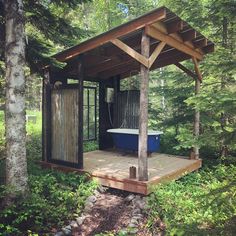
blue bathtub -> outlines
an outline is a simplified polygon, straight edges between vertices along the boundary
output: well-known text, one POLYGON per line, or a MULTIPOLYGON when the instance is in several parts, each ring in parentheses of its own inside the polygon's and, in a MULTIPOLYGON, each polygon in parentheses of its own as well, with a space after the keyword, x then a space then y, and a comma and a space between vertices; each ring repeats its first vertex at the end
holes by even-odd
MULTIPOLYGON (((139 130, 137 129, 124 129, 118 128, 120 129, 110 129, 106 131, 111 134, 114 142, 114 146, 118 149, 120 149, 130 151, 138 151, 138 138, 139 130)), ((159 150, 160 146, 160 135, 164 133, 160 131, 155 131, 149 130, 148 133, 148 151, 149 153, 156 152, 159 150)))

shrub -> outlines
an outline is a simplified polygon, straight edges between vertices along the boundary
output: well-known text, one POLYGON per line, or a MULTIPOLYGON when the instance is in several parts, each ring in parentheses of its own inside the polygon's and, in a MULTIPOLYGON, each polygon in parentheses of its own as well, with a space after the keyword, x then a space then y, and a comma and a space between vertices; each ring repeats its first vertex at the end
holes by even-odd
MULTIPOLYGON (((0 235, 16 235, 26 233, 28 229, 36 233, 49 232, 54 227, 62 226, 66 220, 72 218, 74 214, 79 214, 86 198, 91 194, 96 186, 95 182, 87 181, 86 177, 78 175, 74 173, 67 174, 54 172, 55 171, 40 170, 35 167, 35 175, 30 174, 29 179, 30 192, 26 198, 17 198, 17 201, 12 205, 4 209, 0 212, 0 235)), ((2 188, 2 190, 2 196, 4 193, 2 188)))
POLYGON ((149 227, 151 228, 155 227, 156 219, 160 216, 167 226, 167 233, 170 235, 208 235, 210 234, 221 235, 226 229, 227 224, 236 216, 236 167, 232 165, 227 166, 222 164, 220 164, 211 169, 207 168, 196 173, 193 173, 186 176, 180 181, 173 182, 166 184, 157 187, 154 192, 149 198, 150 211, 149 220, 149 227))

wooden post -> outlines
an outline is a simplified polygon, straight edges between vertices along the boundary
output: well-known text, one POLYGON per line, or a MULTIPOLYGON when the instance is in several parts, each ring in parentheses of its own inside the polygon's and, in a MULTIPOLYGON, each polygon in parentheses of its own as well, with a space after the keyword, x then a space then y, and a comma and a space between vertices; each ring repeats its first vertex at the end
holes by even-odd
POLYGON ((51 159, 51 77, 50 79, 51 74, 50 71, 46 71, 48 72, 45 72, 45 77, 43 80, 43 90, 42 103, 43 107, 42 124, 43 129, 42 136, 42 141, 43 151, 42 160, 47 161, 51 159))
POLYGON ((78 162, 79 168, 83 169, 83 89, 84 73, 83 56, 81 53, 78 58, 78 87, 79 85, 78 92, 78 132, 78 162))
MULTIPOLYGON (((194 57, 193 60, 195 71, 197 75, 197 78, 195 80, 195 95, 197 96, 199 94, 200 90, 200 84, 202 80, 202 76, 199 69, 198 64, 198 62, 194 57)), ((196 108, 194 118, 194 135, 197 139, 198 138, 200 129, 200 113, 196 108)), ((199 159, 199 147, 195 145, 193 148, 194 155, 194 159, 199 159)))
POLYGON ((129 178, 132 179, 136 179, 136 167, 135 166, 131 166, 129 169, 129 178))
MULTIPOLYGON (((148 118, 148 93, 149 73, 149 69, 142 64, 141 65, 141 73, 140 94, 140 99, 139 130, 139 138, 138 159, 138 177, 140 181, 147 181, 148 179, 148 172, 147 151, 147 140, 148 118)), ((144 57, 149 58, 150 44, 150 39, 146 34, 144 30, 142 34, 141 47, 141 53, 144 57)))

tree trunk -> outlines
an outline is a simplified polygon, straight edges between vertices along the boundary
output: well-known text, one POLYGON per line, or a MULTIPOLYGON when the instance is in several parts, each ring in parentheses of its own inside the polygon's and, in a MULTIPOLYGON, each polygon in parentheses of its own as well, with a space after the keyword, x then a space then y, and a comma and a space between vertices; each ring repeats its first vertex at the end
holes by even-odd
MULTIPOLYGON (((220 145, 221 145, 220 149, 220 153, 222 157, 226 157, 228 154, 228 145, 226 144, 225 135, 225 128, 228 122, 228 118, 226 113, 222 111, 220 120, 222 133, 220 139, 220 145)), ((223 20, 222 25, 223 29, 222 34, 222 46, 225 48, 227 48, 228 28, 228 21, 226 17, 224 17, 223 20)), ((227 81, 227 77, 226 76, 222 76, 221 79, 221 90, 224 90, 226 86, 227 81)))
MULTIPOLYGON (((194 116, 194 134, 197 139, 199 137, 200 125, 200 110, 199 112, 196 108, 194 116)), ((198 95, 200 91, 200 81, 199 79, 195 79, 195 95, 198 95)), ((194 146, 193 148, 194 154, 194 159, 199 159, 199 148, 198 146, 194 146)))
POLYGON ((25 117, 25 77, 24 73, 25 61, 24 20, 23 13, 23 4, 22 0, 5 0, 4 4, 5 10, 6 24, 5 51, 6 79, 6 110, 5 114, 6 134, 6 150, 7 154, 6 159, 6 184, 13 187, 22 194, 26 192, 27 188, 27 172, 26 149, 26 140, 25 117))

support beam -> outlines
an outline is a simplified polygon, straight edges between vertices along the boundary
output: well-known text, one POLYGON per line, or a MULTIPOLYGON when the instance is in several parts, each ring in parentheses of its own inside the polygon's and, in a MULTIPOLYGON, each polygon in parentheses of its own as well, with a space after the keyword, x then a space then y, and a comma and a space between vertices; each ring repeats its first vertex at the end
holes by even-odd
POLYGON ((193 79, 197 79, 197 75, 187 68, 180 63, 178 62, 174 64, 176 65, 176 66, 183 71, 188 75, 192 77, 193 79))
POLYGON ((84 65, 83 54, 80 54, 78 58, 77 75, 78 73, 78 84, 79 88, 78 89, 78 121, 79 125, 78 126, 78 165, 80 169, 83 169, 83 90, 84 72, 84 65))
POLYGON ((165 42, 160 42, 153 52, 151 56, 149 57, 148 62, 148 68, 152 68, 151 67, 157 58, 160 54, 162 50, 166 44, 165 42))
POLYGON ((170 36, 163 33, 154 27, 152 26, 147 26, 145 29, 147 35, 148 35, 160 41, 167 42, 165 43, 169 45, 172 47, 176 48, 176 49, 189 55, 198 59, 198 60, 202 60, 203 56, 201 53, 193 49, 182 42, 181 42, 170 36))
MULTIPOLYGON (((141 181, 147 181, 148 179, 148 169, 147 152, 147 148, 148 116, 148 93, 149 73, 149 69, 147 68, 143 65, 141 65, 141 73, 140 94, 140 100, 139 129, 138 162, 138 179, 141 181)), ((150 39, 143 30, 141 44, 141 52, 144 57, 149 58, 150 44, 150 39)))
POLYGON ((145 66, 148 67, 148 58, 147 58, 139 53, 137 52, 126 44, 121 41, 122 40, 117 39, 113 39, 112 41, 111 39, 111 42, 122 50, 130 56, 145 66))

